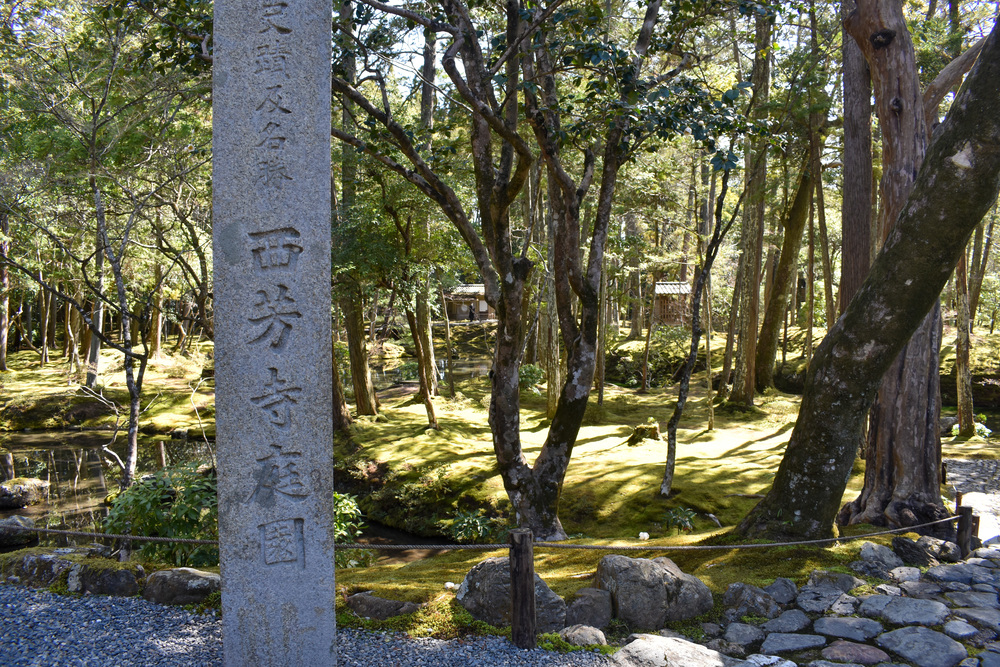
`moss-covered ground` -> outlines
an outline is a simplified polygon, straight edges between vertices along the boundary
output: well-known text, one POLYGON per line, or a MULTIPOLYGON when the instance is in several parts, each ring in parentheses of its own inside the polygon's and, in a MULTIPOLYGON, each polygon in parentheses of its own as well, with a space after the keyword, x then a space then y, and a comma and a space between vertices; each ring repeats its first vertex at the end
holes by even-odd
MULTIPOLYGON (((709 430, 704 370, 697 372, 679 432, 674 492, 669 499, 658 494, 666 453, 664 440, 644 440, 632 447, 626 442, 637 425, 657 422, 664 431, 676 399, 676 386, 655 387, 647 392, 608 384, 602 404, 593 393, 564 484, 559 515, 572 543, 609 548, 605 550, 561 550, 539 547, 535 555, 535 569, 558 594, 571 598, 578 589, 592 585, 598 561, 616 545, 694 545, 713 541, 741 519, 768 488, 788 440, 799 405, 799 397, 775 390, 758 397, 756 409, 746 413, 715 405, 715 429, 709 430), (669 510, 692 510, 692 531, 681 534, 668 520, 669 510), (639 532, 649 533, 649 542, 640 542, 639 532)), ((414 396, 415 385, 404 385, 382 394, 382 418, 358 418, 348 437, 338 437, 335 447, 338 486, 358 494, 369 519, 427 536, 446 535, 458 512, 479 513, 500 529, 509 509, 495 463, 487 417, 488 379, 459 380, 455 397, 442 381, 440 397, 434 398, 440 429, 428 430, 423 406, 414 396)), ((502 551, 458 551, 407 562, 382 559, 371 567, 338 570, 338 585, 345 594, 366 589, 388 598, 432 603, 423 614, 404 622, 408 631, 446 636, 466 626, 456 614, 446 582, 458 583, 475 563, 488 556, 506 554, 502 551), (441 625, 440 631, 418 629, 441 625)), ((10 356, 11 372, 0 374, 0 429, 107 425, 114 417, 73 386, 64 362, 37 369, 37 355, 22 352, 10 356), (83 405, 93 412, 76 419, 83 405)), ((765 585, 782 575, 802 583, 814 568, 843 568, 856 557, 861 541, 826 548, 788 547, 761 549, 669 552, 637 551, 628 555, 647 557, 670 556, 684 571, 697 575, 717 594, 736 581, 765 585)), ((201 379, 211 364, 211 346, 206 344, 187 357, 170 357, 149 364, 143 404, 152 404, 142 418, 148 430, 198 429, 200 423, 213 433, 213 383, 201 379)), ((526 458, 533 459, 546 437, 544 385, 522 390, 521 430, 526 458)), ((996 440, 944 438, 945 457, 996 457, 996 440)), ((487 326, 455 328, 455 349, 464 357, 483 353, 491 333, 487 326)), ((124 405, 119 356, 106 351, 103 393, 124 405)), ((788 366, 798 364, 804 335, 797 329, 789 341, 788 366)), ((865 463, 857 462, 844 499, 853 498, 860 489, 865 463)), ((633 358, 642 346, 620 341, 619 356, 633 358)), ((713 351, 714 372, 721 370, 721 348, 713 351)), ((846 535, 872 531, 870 525, 848 528, 846 535)), ((888 544, 888 536, 872 540, 888 544)))

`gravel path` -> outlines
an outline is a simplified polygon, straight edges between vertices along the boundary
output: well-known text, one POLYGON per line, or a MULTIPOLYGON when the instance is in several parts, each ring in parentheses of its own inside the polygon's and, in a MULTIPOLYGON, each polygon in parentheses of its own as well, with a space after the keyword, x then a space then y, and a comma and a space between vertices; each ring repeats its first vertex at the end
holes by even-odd
MULTIPOLYGON (((220 665, 222 660, 221 623, 213 616, 192 614, 182 609, 150 603, 139 598, 118 598, 99 596, 72 597, 11 585, 0 585, 0 665, 7 667, 85 667, 168 665, 185 666, 220 665)), ((562 654, 539 650, 521 652, 505 639, 494 637, 476 637, 465 640, 441 641, 345 629, 338 632, 339 667, 533 667, 552 666, 607 667, 612 662, 604 656, 582 652, 562 654)))

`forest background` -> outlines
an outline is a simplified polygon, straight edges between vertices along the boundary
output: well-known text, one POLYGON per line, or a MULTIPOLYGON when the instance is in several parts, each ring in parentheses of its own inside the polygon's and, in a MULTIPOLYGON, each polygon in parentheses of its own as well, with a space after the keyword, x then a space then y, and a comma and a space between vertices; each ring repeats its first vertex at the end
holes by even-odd
MULTIPOLYGON (((678 408, 670 422, 661 495, 671 494, 677 429, 695 368, 715 370, 706 406, 751 411, 760 393, 809 385, 813 349, 845 310, 904 208, 936 128, 993 28, 998 5, 986 2, 865 2, 857 9, 835 3, 682 2, 642 5, 609 2, 384 4, 372 0, 340 6, 334 19, 334 327, 351 380, 345 388, 334 370, 336 427, 349 432, 351 419, 379 413, 368 361, 395 334, 409 335, 428 427, 438 428, 439 377, 431 321, 442 316, 444 293, 461 284, 478 283, 498 320, 492 359, 489 417, 497 466, 516 521, 546 540, 566 537, 558 516, 560 494, 593 385, 599 402, 610 379, 644 388, 668 382, 642 361, 606 377, 608 353, 630 339, 642 341, 633 363, 691 333, 689 363, 670 379, 679 380, 678 408), (534 461, 527 461, 521 441, 521 385, 529 366, 545 381, 548 436, 534 461), (655 283, 692 283, 687 328, 657 327, 652 320, 655 283), (791 330, 802 332, 803 366, 777 364, 791 330), (719 351, 707 360, 701 346, 715 337, 719 351)), ((206 2, 31 2, 3 2, 0 196, 0 370, 7 370, 7 350, 32 349, 44 366, 56 349, 69 364, 68 378, 101 401, 101 347, 123 354, 128 448, 118 464, 123 488, 135 478, 145 370, 165 353, 168 334, 177 354, 212 336, 211 207, 211 4, 206 2)), ((965 224, 955 275, 883 386, 863 445, 861 420, 875 389, 860 391, 841 438, 852 443, 833 476, 787 456, 775 488, 794 486, 794 476, 832 483, 791 505, 823 509, 815 522, 780 516, 790 497, 773 491, 740 527, 745 534, 827 535, 834 522, 912 525, 944 515, 939 490, 942 320, 954 334, 959 431, 973 435, 971 331, 993 334, 1000 297, 994 241, 995 190, 973 197, 979 216, 951 209, 965 224), (842 483, 860 447, 869 463, 862 495, 841 510, 842 483)), ((263 144, 261 179, 282 179, 281 143, 263 144)), ((258 67, 280 72, 286 59, 280 45, 259 54, 258 67)), ((876 389, 884 368, 856 381, 876 389)), ((288 2, 266 4, 277 18, 288 2)))

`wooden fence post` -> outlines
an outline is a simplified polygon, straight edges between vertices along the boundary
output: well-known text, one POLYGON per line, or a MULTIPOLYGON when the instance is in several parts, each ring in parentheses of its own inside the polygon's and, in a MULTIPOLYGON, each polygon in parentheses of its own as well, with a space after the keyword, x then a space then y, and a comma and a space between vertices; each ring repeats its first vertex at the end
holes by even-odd
POLYGON ((960 548, 962 558, 966 558, 971 551, 972 519, 973 508, 970 506, 959 506, 958 510, 957 543, 960 548))
POLYGON ((536 647, 536 620, 533 555, 533 535, 531 529, 515 529, 510 531, 510 552, 509 563, 511 579, 511 619, 512 641, 520 649, 532 649, 536 647))

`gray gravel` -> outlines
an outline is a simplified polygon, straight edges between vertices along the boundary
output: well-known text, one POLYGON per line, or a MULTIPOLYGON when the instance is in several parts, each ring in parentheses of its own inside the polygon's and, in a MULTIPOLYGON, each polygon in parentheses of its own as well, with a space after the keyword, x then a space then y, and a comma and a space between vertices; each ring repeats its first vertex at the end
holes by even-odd
MULTIPOLYGON (((196 615, 179 608, 153 604, 139 598, 121 598, 98 596, 72 597, 11 585, 0 585, 0 665, 7 667, 64 666, 85 667, 164 665, 192 666, 222 664, 221 626, 218 619, 210 615, 196 615)), ((605 656, 583 652, 560 654, 541 650, 520 651, 503 638, 479 637, 448 641, 408 638, 404 636, 343 629, 338 632, 339 667, 396 667, 424 666, 484 667, 557 666, 606 667, 613 663, 605 656)))

